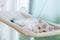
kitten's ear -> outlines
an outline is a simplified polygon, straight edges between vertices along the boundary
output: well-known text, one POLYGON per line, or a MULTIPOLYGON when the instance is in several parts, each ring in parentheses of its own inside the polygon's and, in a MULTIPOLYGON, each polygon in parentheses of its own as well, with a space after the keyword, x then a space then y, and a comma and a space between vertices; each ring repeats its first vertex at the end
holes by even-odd
POLYGON ((43 23, 42 19, 39 19, 39 22, 40 24, 43 23))

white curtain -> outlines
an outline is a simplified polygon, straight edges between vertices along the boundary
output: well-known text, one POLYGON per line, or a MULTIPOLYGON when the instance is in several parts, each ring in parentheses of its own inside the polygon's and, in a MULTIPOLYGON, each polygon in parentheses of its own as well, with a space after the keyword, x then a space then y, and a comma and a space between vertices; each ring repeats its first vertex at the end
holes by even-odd
MULTIPOLYGON (((20 14, 16 14, 18 13, 17 12, 19 13, 22 8, 23 8, 27 11, 25 12, 29 12, 29 0, 7 0, 7 2, 2 9, 1 7, 0 10, 0 17, 3 16, 5 17, 6 15, 6 19, 7 18, 11 17, 9 18, 13 17, 13 14, 15 16, 20 14), (11 16, 8 16, 9 15, 11 16), (16 12, 16 13, 15 13, 15 12, 16 12)), ((19 40, 19 33, 15 30, 14 30, 11 28, 7 26, 7 25, 0 22, 0 30, 3 30, 1 31, 0 32, 0 40, 19 40)))
MULTIPOLYGON (((3 8, 3 11, 20 11, 21 8, 25 8, 26 12, 28 12, 29 8, 29 0, 7 0, 7 2, 3 8)), ((1 10, 2 10, 2 9, 1 8, 1 10)))

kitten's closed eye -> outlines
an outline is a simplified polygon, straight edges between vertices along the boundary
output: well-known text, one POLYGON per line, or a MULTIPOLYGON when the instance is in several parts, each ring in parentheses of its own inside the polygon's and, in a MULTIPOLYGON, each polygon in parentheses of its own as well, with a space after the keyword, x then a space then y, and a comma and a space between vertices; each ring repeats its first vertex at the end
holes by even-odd
POLYGON ((46 32, 44 29, 43 32, 46 32))
POLYGON ((35 26, 38 27, 39 30, 42 28, 38 25, 35 26))
POLYGON ((40 27, 37 28, 42 29, 40 27))

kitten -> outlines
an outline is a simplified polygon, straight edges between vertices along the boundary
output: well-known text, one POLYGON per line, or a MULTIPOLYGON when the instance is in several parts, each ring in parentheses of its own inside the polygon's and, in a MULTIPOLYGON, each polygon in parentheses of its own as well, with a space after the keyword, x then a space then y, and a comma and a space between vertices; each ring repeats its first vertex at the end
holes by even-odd
POLYGON ((48 23, 41 19, 33 18, 27 18, 27 19, 15 20, 16 21, 12 20, 10 21, 13 22, 19 25, 19 26, 23 26, 22 27, 30 30, 37 33, 48 32, 54 30, 54 27, 48 24, 48 23))
POLYGON ((35 24, 32 29, 33 29, 34 32, 39 33, 44 32, 48 32, 54 30, 54 27, 48 24, 48 23, 41 19, 40 20, 39 18, 38 23, 35 24))

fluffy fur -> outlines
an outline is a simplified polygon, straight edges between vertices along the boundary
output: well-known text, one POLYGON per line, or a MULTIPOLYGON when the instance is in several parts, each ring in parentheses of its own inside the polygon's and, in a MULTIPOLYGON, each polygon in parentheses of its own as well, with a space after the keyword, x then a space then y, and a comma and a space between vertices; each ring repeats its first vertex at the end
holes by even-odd
POLYGON ((37 33, 48 32, 54 30, 54 27, 48 24, 48 23, 41 19, 33 18, 26 18, 28 19, 23 19, 14 21, 14 23, 15 23, 23 27, 24 28, 25 28, 37 33))

